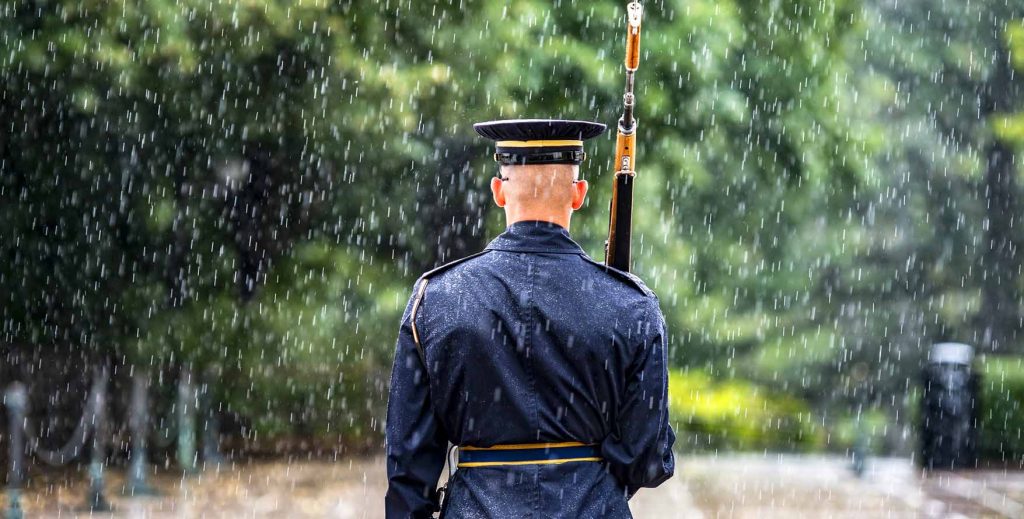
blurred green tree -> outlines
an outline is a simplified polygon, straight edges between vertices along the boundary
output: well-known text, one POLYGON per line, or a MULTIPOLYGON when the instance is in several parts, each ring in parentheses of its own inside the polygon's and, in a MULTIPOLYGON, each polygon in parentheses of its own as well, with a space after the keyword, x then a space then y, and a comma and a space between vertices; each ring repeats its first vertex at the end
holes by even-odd
MULTIPOLYGON (((503 226, 486 192, 489 144, 474 135, 471 123, 494 118, 551 117, 595 119, 614 126, 621 99, 624 1, 388 1, 384 2, 139 0, 120 2, 0 1, 0 257, 2 342, 41 349, 59 343, 132 362, 217 364, 227 380, 246 380, 225 390, 235 407, 284 427, 301 415, 310 430, 322 430, 342 412, 363 428, 381 410, 385 368, 411 278, 432 265, 476 251, 503 226), (346 393, 322 403, 322 388, 346 393)), ((638 87, 640 138, 635 246, 637 270, 659 293, 670 325, 673 363, 698 366, 717 376, 749 376, 813 399, 841 373, 847 348, 838 337, 854 324, 844 284, 864 249, 849 211, 859 186, 870 181, 871 127, 861 114, 849 56, 866 24, 854 2, 697 1, 648 3, 638 87)), ((606 230, 612 138, 597 142, 583 172, 595 188, 589 205, 574 226, 574 236, 598 259, 606 230)))

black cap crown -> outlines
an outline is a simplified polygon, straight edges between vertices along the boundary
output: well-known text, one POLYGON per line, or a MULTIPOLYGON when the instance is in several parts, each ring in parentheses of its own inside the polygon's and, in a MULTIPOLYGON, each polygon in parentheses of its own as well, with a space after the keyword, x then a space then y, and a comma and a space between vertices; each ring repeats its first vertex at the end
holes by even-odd
POLYGON ((495 161, 504 164, 516 165, 527 164, 556 164, 560 163, 579 164, 587 157, 583 151, 583 141, 597 136, 604 132, 607 127, 603 124, 585 121, 569 120, 517 119, 484 122, 475 124, 474 128, 479 135, 496 141, 495 161))

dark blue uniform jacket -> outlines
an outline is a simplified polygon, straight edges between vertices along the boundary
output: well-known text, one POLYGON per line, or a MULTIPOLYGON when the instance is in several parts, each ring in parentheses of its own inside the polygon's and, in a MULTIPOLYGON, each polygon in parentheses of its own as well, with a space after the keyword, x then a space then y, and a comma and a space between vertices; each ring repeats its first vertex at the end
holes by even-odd
POLYGON ((447 444, 483 447, 504 444, 575 441, 598 444, 604 461, 460 468, 451 480, 447 517, 630 517, 627 501, 639 488, 656 486, 674 474, 673 433, 667 418, 666 330, 657 297, 636 277, 592 261, 560 225, 532 221, 514 223, 481 253, 428 272, 415 285, 400 328, 389 394, 386 432, 389 485, 385 501, 387 517, 429 517, 437 502, 435 488, 444 464, 447 444), (424 277, 428 282, 415 315, 415 331, 423 348, 424 359, 416 348, 410 316, 424 277))

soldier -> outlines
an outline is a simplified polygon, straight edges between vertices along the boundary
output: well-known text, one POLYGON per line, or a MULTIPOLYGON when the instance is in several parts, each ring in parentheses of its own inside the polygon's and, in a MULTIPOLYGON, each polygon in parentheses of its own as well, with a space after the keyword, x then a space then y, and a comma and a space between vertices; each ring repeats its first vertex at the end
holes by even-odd
POLYGON ((401 322, 391 381, 386 424, 388 488, 385 501, 387 517, 433 517, 441 497, 436 489, 450 443, 458 448, 458 469, 449 480, 441 514, 463 517, 630 517, 627 501, 642 487, 655 487, 674 474, 673 433, 667 418, 666 330, 657 297, 639 278, 593 261, 569 235, 570 216, 583 205, 588 182, 578 179, 579 165, 584 159, 583 141, 603 133, 605 125, 583 121, 509 120, 475 124, 477 133, 496 142, 500 174, 490 185, 495 203, 505 211, 508 226, 483 251, 429 271, 418 278, 401 322))

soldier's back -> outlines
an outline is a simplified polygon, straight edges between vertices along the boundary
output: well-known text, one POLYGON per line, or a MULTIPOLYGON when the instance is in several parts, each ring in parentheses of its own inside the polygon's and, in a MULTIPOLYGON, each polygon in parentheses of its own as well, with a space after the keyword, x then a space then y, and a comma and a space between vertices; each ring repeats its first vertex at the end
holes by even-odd
MULTIPOLYGON (((483 253, 427 274, 415 323, 429 374, 431 401, 450 442, 459 446, 490 447, 498 445, 579 443, 599 445, 618 430, 617 418, 626 398, 630 374, 649 326, 660 321, 657 299, 636 277, 609 269, 589 258, 561 227, 541 222, 518 222, 493 241, 483 253)), ((597 461, 479 465, 459 470, 451 485, 451 510, 459 516, 530 515, 574 517, 629 516, 624 487, 597 461)))

